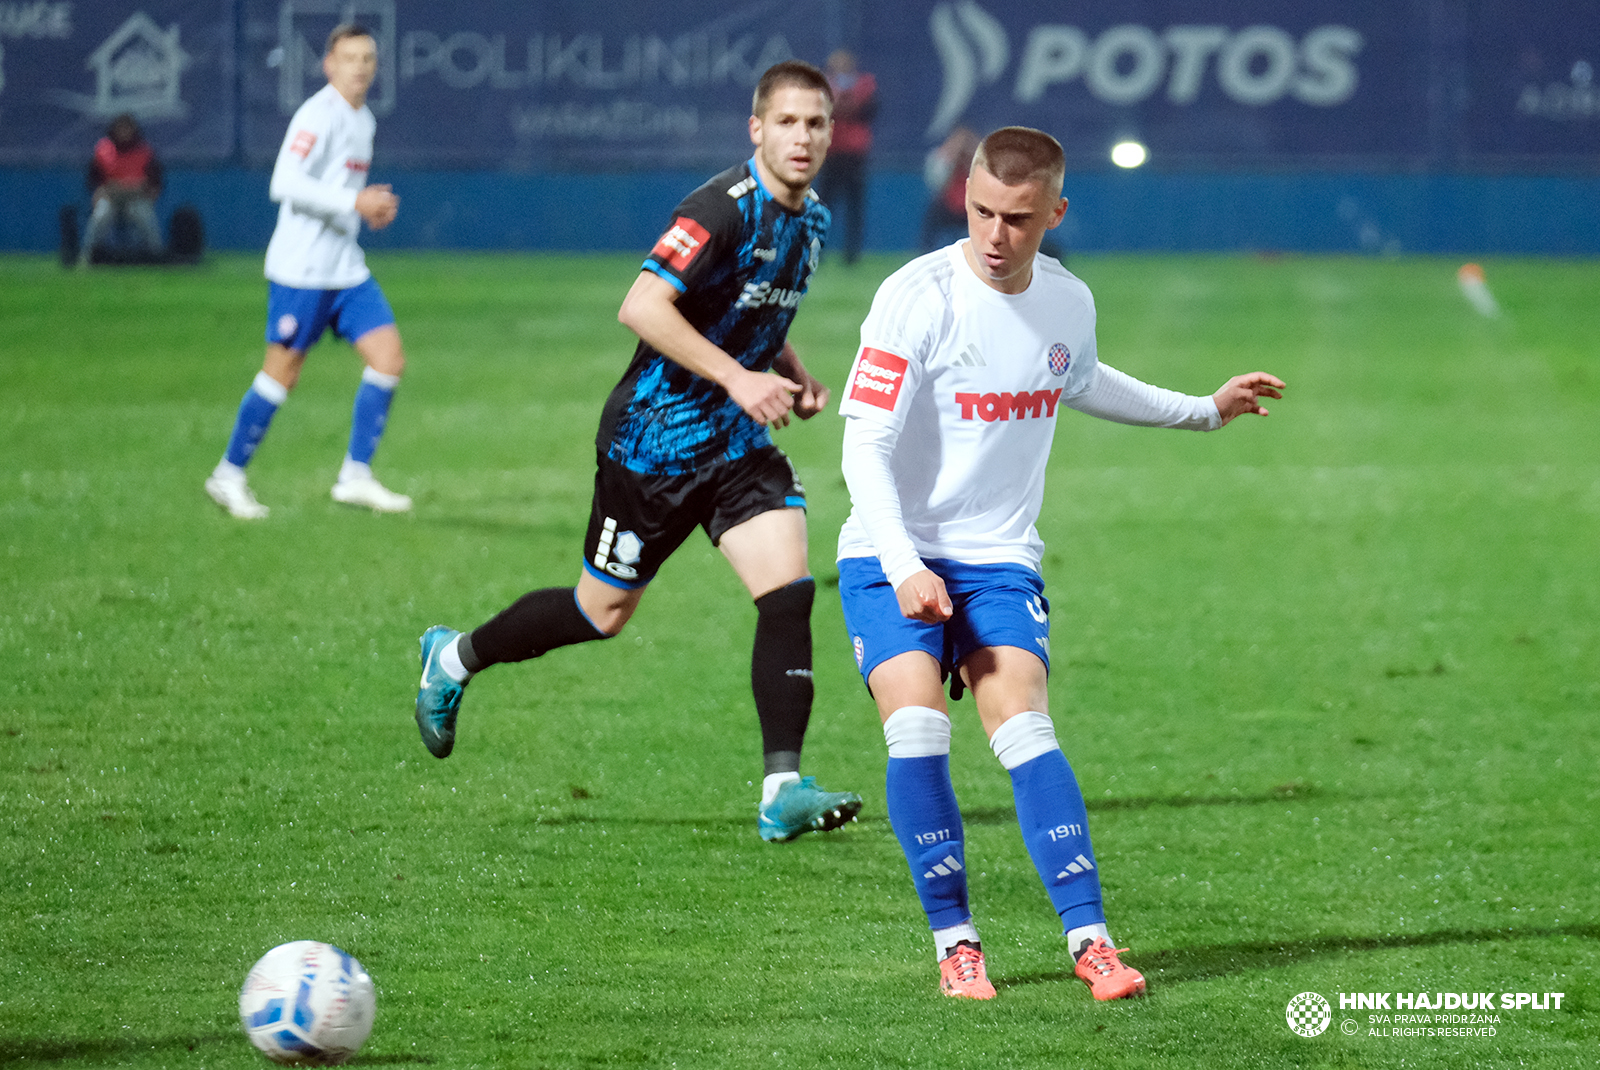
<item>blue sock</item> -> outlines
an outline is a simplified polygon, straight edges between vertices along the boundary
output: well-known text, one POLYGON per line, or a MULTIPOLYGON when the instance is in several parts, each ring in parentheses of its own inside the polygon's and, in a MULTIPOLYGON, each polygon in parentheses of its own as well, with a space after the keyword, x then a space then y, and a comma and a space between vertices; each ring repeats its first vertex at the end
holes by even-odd
POLYGON ((1100 883, 1089 836, 1086 806, 1072 770, 1061 750, 1053 748, 1010 769, 1019 826, 1031 857, 1066 931, 1105 920, 1100 883))
POLYGON ((363 371, 362 380, 354 401, 348 455, 352 461, 369 465, 384 432, 389 411, 398 377, 376 372, 368 368, 363 371))
POLYGON ((287 397, 287 389, 264 373, 258 374, 242 399, 224 457, 230 463, 241 468, 247 465, 264 437, 276 412, 287 397))
POLYGON ((886 781, 886 797, 891 823, 909 863, 912 878, 932 929, 954 926, 970 918, 964 855, 964 838, 961 817, 949 773, 949 754, 888 759, 886 781))

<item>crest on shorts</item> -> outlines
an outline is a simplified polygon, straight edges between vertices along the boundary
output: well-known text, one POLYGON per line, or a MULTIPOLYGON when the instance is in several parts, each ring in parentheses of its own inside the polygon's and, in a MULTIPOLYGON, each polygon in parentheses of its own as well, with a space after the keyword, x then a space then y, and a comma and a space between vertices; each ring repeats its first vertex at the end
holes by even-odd
POLYGON ((299 326, 297 318, 293 314, 285 313, 278 318, 276 326, 279 341, 286 342, 293 338, 299 326))
POLYGON ((1053 374, 1059 376, 1066 374, 1071 365, 1071 355, 1065 344, 1057 342, 1050 347, 1047 354, 1048 366, 1053 374))

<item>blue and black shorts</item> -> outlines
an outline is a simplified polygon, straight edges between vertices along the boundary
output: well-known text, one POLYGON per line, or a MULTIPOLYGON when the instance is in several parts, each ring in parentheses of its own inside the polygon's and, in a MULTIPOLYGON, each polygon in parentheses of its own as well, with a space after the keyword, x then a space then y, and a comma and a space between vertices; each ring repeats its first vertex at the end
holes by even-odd
POLYGON ((790 461, 777 446, 767 446, 728 460, 722 460, 688 474, 666 475, 636 472, 605 456, 599 457, 591 516, 584 549, 584 566, 589 574, 615 587, 642 589, 696 527, 703 527, 715 546, 731 528, 764 513, 783 508, 806 508, 805 491, 790 461))

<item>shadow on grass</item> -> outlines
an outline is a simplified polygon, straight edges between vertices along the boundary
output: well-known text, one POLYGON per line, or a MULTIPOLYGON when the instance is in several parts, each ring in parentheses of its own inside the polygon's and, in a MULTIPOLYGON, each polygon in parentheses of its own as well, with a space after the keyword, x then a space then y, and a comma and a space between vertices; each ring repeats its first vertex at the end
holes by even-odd
MULTIPOLYGON (((1407 948, 1533 940, 1567 936, 1600 940, 1600 924, 1522 929, 1437 930, 1433 932, 1365 937, 1327 937, 1308 940, 1227 944, 1130 954, 1127 961, 1149 977, 1164 983, 1181 983, 1301 964, 1325 957, 1407 948)), ((1005 978, 1008 985, 1064 982, 1075 978, 1072 972, 1064 969, 1005 978)))
MULTIPOLYGON (((0 1066, 27 1063, 44 1063, 82 1061, 116 1064, 150 1053, 179 1056, 219 1047, 238 1047, 249 1052, 249 1043, 241 1033, 152 1038, 129 1036, 87 1038, 30 1037, 0 1039, 0 1066)), ((433 1059, 414 1053, 358 1055, 346 1065, 378 1066, 400 1064, 432 1064, 433 1059)))
MULTIPOLYGON (((1321 789, 1297 784, 1289 784, 1252 794, 1118 797, 1086 800, 1087 809, 1095 812, 1148 810, 1160 808, 1215 807, 1265 805, 1323 796, 1321 789)), ((745 819, 722 816, 690 816, 650 817, 572 813, 545 813, 524 818, 518 823, 533 826, 571 826, 594 825, 613 827, 643 826, 692 828, 702 830, 742 828, 749 823, 745 819)), ((963 807, 963 823, 970 825, 994 825, 1013 824, 1016 819, 1013 806, 963 807)), ((869 812, 858 819, 860 824, 869 825, 887 821, 886 815, 869 812)))
MULTIPOLYGON (((1303 785, 1285 785, 1254 794, 1111 797, 1085 800, 1087 809, 1092 812, 1137 811, 1165 808, 1247 806, 1277 804, 1287 801, 1319 797, 1324 794, 1320 789, 1303 785)), ((1015 823, 1015 809, 1010 806, 962 808, 963 823, 970 825, 991 825, 1015 823)))
POLYGON ((249 1044, 242 1034, 210 1034, 199 1036, 142 1037, 128 1036, 69 1038, 57 1037, 0 1037, 0 1066, 30 1062, 59 1062, 80 1060, 113 1063, 124 1061, 134 1056, 152 1052, 179 1055, 225 1044, 249 1044))

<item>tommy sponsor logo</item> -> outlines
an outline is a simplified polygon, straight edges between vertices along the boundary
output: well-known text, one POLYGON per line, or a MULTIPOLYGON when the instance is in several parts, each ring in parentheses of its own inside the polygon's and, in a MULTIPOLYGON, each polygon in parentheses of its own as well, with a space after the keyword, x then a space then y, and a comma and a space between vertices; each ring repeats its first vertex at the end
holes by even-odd
POLYGON ((297 132, 290 146, 290 152, 302 158, 307 157, 317 141, 317 135, 310 131, 302 130, 297 132))
POLYGON ((1062 389, 1053 390, 989 393, 955 393, 955 400, 961 408, 961 418, 966 420, 979 419, 990 422, 1039 417, 1054 418, 1062 389))
POLYGON ((1068 863, 1062 871, 1055 876, 1059 880, 1071 876, 1078 875, 1096 869, 1093 864, 1084 854, 1080 853, 1076 857, 1074 861, 1068 863))
POLYGON ((785 671, 785 677, 792 677, 810 679, 814 679, 814 672, 810 669, 797 668, 795 669, 789 669, 785 671))
POLYGON ((660 239, 652 251, 652 255, 674 270, 680 272, 686 270, 709 240, 709 232, 695 221, 686 217, 679 217, 660 239))
POLYGON ((608 516, 604 522, 593 563, 595 567, 624 580, 637 579, 638 573, 636 567, 642 554, 643 542, 637 534, 630 531, 617 532, 617 522, 608 516))
POLYGON ((796 308, 804 292, 774 286, 768 281, 747 283, 736 303, 737 308, 757 308, 768 305, 773 305, 788 309, 796 308))
POLYGON ((953 873, 962 871, 964 867, 960 861, 953 854, 948 854, 939 862, 934 864, 924 875, 925 879, 937 876, 948 876, 953 873))
POLYGON ((857 368, 851 382, 849 398, 892 411, 895 407, 909 361, 896 355, 869 347, 864 347, 858 360, 857 368))

